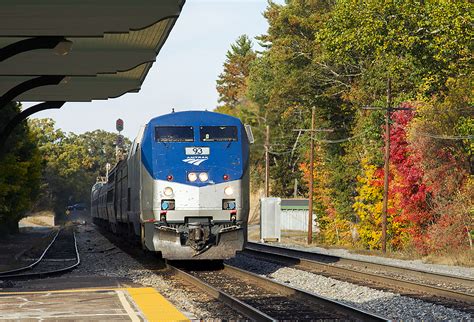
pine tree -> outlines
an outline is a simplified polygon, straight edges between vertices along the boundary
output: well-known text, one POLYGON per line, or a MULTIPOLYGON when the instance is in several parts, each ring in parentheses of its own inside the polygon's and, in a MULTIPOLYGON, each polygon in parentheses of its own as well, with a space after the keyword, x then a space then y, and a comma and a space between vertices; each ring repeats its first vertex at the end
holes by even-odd
POLYGON ((247 35, 241 35, 231 47, 231 49, 227 51, 226 60, 224 63, 224 71, 219 75, 216 88, 219 94, 219 102, 228 108, 234 109, 245 96, 247 88, 246 79, 249 74, 251 64, 256 59, 256 54, 252 48, 253 44, 247 35))

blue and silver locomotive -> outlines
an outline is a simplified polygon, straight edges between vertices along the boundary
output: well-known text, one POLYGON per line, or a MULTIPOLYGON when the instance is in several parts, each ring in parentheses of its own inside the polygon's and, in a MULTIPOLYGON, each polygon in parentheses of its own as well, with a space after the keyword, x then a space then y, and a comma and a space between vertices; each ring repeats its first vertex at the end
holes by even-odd
POLYGON ((205 111, 188 111, 168 114, 154 118, 142 129, 134 141, 126 158, 118 163, 111 171, 106 183, 97 183, 92 190, 92 203, 91 210, 94 222, 109 228, 114 232, 130 238, 137 237, 145 249, 162 253, 163 257, 171 260, 190 259, 225 259, 234 256, 235 252, 242 249, 246 240, 249 205, 249 145, 250 129, 243 125, 239 119, 231 116, 205 111))

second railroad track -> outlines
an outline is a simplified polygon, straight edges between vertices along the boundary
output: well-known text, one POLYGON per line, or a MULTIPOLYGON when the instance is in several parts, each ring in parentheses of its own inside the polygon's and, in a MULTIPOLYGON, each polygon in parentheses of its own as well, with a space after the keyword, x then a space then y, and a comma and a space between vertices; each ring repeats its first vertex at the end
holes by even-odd
POLYGON ((248 243, 242 254, 277 263, 283 264, 298 269, 362 285, 399 292, 406 295, 457 308, 472 312, 474 304, 474 279, 417 270, 402 267, 344 258, 335 256, 309 252, 257 243, 248 243))
POLYGON ((42 277, 48 275, 60 273, 68 271, 76 267, 80 264, 80 256, 78 250, 77 243, 74 230, 74 226, 68 226, 60 229, 40 256, 33 261, 33 263, 23 267, 8 271, 0 272, 0 280, 22 278, 42 277))

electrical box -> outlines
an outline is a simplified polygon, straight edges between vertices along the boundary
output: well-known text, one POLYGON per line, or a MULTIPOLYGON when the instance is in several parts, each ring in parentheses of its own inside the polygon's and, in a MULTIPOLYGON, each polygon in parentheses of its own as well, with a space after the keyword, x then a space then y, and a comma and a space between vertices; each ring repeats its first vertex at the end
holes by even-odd
POLYGON ((278 242, 281 240, 281 231, 280 227, 281 209, 281 199, 273 197, 269 197, 265 198, 260 198, 260 238, 262 242, 269 242, 273 241, 278 242))

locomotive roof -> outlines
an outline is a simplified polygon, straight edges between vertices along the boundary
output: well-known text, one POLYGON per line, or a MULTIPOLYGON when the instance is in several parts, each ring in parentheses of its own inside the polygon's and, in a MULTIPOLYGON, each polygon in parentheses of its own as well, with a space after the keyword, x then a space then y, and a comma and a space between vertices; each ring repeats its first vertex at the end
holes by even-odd
POLYGON ((202 186, 210 184, 217 184, 225 182, 224 173, 235 179, 241 178, 248 165, 248 142, 242 122, 238 118, 228 115, 214 112, 193 110, 195 111, 176 112, 153 118, 148 124, 141 140, 141 162, 145 168, 154 180, 167 180, 170 169, 174 169, 173 174, 173 182, 184 184, 191 184, 195 186, 202 186), (156 141, 156 127, 161 126, 193 127, 193 141, 177 141, 170 144, 161 144, 156 141), (236 134, 238 138, 228 141, 202 141, 200 126, 205 127, 237 127, 236 134), (212 182, 197 182, 189 183, 186 174, 187 169, 198 171, 206 168, 212 178, 212 182), (205 155, 196 155, 186 152, 186 147, 192 149, 195 145, 209 148, 205 155), (165 158, 161 157, 166 154, 165 158))
POLYGON ((160 125, 158 124, 169 125, 190 124, 203 123, 201 124, 209 123, 209 125, 217 124, 222 125, 240 125, 241 123, 240 119, 230 115, 207 111, 183 111, 181 112, 176 112, 163 115, 154 118, 148 123, 154 125, 160 125), (221 124, 218 122, 226 122, 221 124))

